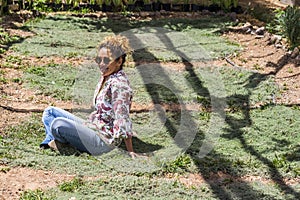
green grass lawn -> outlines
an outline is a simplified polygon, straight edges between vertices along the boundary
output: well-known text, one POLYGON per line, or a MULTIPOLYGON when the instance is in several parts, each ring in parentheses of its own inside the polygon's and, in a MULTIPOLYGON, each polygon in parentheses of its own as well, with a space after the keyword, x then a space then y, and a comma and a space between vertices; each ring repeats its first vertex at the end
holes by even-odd
POLYGON ((139 136, 133 140, 136 151, 142 153, 152 153, 148 160, 143 158, 133 160, 123 153, 124 146, 100 157, 94 157, 86 154, 76 155, 61 155, 50 150, 39 150, 39 144, 44 136, 44 129, 41 122, 41 114, 35 114, 18 126, 7 127, 4 135, 0 135, 0 163, 12 166, 24 166, 57 172, 78 175, 73 180, 63 183, 56 187, 45 191, 37 190, 24 192, 22 199, 68 199, 72 197, 79 199, 295 199, 299 196, 300 184, 289 186, 283 183, 282 179, 299 178, 300 172, 300 137, 299 133, 300 121, 299 107, 290 107, 278 105, 273 100, 280 95, 280 91, 274 82, 274 77, 244 70, 221 66, 210 66, 207 61, 237 51, 240 46, 228 42, 219 36, 218 32, 230 23, 225 18, 205 17, 198 19, 165 19, 149 21, 118 21, 106 18, 96 20, 66 16, 53 16, 27 23, 25 28, 37 34, 12 47, 17 54, 29 56, 44 57, 55 55, 65 57, 81 56, 87 60, 82 66, 71 66, 50 63, 42 66, 20 66, 17 55, 14 61, 24 73, 23 79, 26 86, 38 89, 39 94, 49 95, 62 100, 72 100, 76 103, 88 104, 98 79, 98 69, 91 60, 95 53, 95 45, 107 35, 121 33, 128 36, 135 50, 130 59, 134 61, 167 61, 191 63, 202 60, 201 64, 179 70, 168 67, 163 68, 158 64, 154 65, 126 66, 125 70, 129 77, 134 93, 134 102, 141 104, 153 103, 158 104, 183 104, 182 110, 176 111, 151 111, 131 114, 133 125, 139 136), (207 182, 189 188, 175 179, 167 179, 165 174, 184 175, 188 173, 201 173, 207 182), (249 182, 226 179, 221 182, 209 182, 210 175, 219 172, 229 174, 234 177, 249 176, 258 176, 271 180, 270 182, 249 182), (203 157, 198 157, 204 144, 212 144, 212 149, 203 157), (187 104, 198 104, 206 109, 190 111, 184 109, 187 104), (85 176, 100 176, 94 180, 86 181, 85 176), (250 108, 257 103, 266 105, 261 108, 250 108), (190 138, 184 141, 185 134, 190 138))

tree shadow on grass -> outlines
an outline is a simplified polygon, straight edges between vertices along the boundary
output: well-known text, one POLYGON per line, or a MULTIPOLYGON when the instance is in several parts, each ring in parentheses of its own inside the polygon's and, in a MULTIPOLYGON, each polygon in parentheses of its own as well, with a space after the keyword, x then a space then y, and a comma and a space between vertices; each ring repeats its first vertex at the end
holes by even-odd
MULTIPOLYGON (((215 173, 222 170, 225 173, 229 173, 236 177, 241 177, 239 170, 232 161, 227 160, 224 156, 214 151, 211 151, 208 156, 201 159, 198 156, 195 147, 203 142, 204 133, 200 131, 195 135, 194 141, 186 151, 194 160, 198 167, 198 169, 205 178, 218 198, 223 199, 231 199, 234 197, 240 199, 250 199, 273 198, 265 194, 262 194, 256 190, 248 183, 241 180, 238 187, 225 188, 223 184, 210 183, 210 173, 215 173)), ((239 140, 244 150, 249 153, 267 166, 272 180, 277 183, 281 192, 292 195, 292 196, 299 199, 299 193, 285 183, 283 177, 270 160, 264 157, 253 147, 247 143, 243 135, 243 127, 251 126, 252 122, 250 114, 250 90, 256 88, 260 83, 266 79, 269 75, 263 75, 255 72, 249 79, 253 81, 244 87, 249 91, 246 95, 233 96, 227 97, 227 100, 234 99, 241 99, 240 103, 243 107, 242 111, 243 115, 243 119, 238 119, 234 117, 226 116, 226 122, 229 126, 228 132, 232 135, 231 138, 235 138, 239 140)), ((185 65, 185 69, 189 75, 186 81, 190 81, 191 86, 196 93, 202 96, 203 92, 209 94, 208 88, 204 87, 201 80, 197 78, 193 64, 186 59, 187 57, 184 52, 178 51, 170 39, 167 34, 159 33, 159 38, 166 48, 174 52, 178 55, 182 57, 185 65), (202 90, 201 94, 198 92, 202 90)), ((168 126, 166 126, 170 133, 176 129, 168 118, 167 120, 168 126)), ((167 82, 171 82, 167 74, 161 71, 160 76, 167 82)), ((190 115, 186 115, 191 127, 196 126, 196 124, 190 115)), ((160 102, 160 98, 164 98, 153 94, 151 96, 153 102, 160 102)), ((152 57, 155 61, 155 57, 152 53, 148 52, 148 57, 152 57)), ((141 42, 138 38, 134 38, 135 43, 141 42)), ((147 88, 147 92, 151 94, 151 88, 147 88)), ((139 58, 137 58, 133 55, 134 61, 138 61, 139 58)), ((278 72, 281 68, 279 67, 273 74, 278 72)), ((183 105, 182 109, 186 109, 183 105)), ((207 98, 211 97, 208 94, 207 98)))
MULTIPOLYGON (((268 195, 262 194, 256 190, 245 181, 241 181, 238 185, 240 187, 227 187, 223 184, 218 184, 210 181, 209 175, 212 173, 216 173, 220 171, 226 173, 230 172, 234 176, 239 178, 240 174, 234 164, 229 161, 219 154, 213 151, 209 155, 210 159, 207 158, 199 159, 196 152, 199 149, 188 148, 186 152, 191 155, 197 165, 199 170, 209 184, 213 191, 216 196, 221 199, 230 199, 234 196, 240 199, 250 198, 253 199, 268 198, 268 195)), ((191 79, 186 79, 191 81, 191 86, 195 92, 199 95, 203 95, 203 93, 209 94, 208 89, 202 85, 202 81, 196 78, 197 77, 192 64, 187 61, 189 60, 184 60, 185 66, 188 73, 191 79), (199 91, 203 91, 200 94, 199 91)), ((239 138, 245 149, 255 155, 270 167, 272 172, 279 176, 278 171, 271 169, 275 167, 269 161, 258 154, 253 148, 246 146, 244 139, 240 136, 239 138)), ((231 126, 235 127, 233 131, 235 135, 237 130, 242 135, 242 133, 239 129, 251 123, 249 112, 246 110, 244 110, 246 123, 242 119, 241 127, 236 128, 236 118, 226 122, 231 126), (234 125, 230 123, 234 120, 234 125)), ((197 132, 195 136, 194 141, 191 145, 191 147, 197 147, 197 145, 202 143, 204 135, 205 134, 201 132, 197 132)), ((294 191, 286 185, 281 186, 281 190, 296 195, 295 191, 294 191)), ((172 50, 177 49, 175 48, 170 47, 172 43, 169 41, 167 36, 160 41, 164 41, 165 46, 169 47, 172 50)), ((191 116, 187 115, 185 116, 189 119, 185 119, 190 122, 190 127, 194 127, 197 126, 191 116)), ((171 125, 167 126, 169 134, 173 132, 175 127, 170 122, 167 118, 167 122, 171 125)), ((162 96, 151 95, 152 101, 155 102, 159 102, 161 97, 162 96)), ((169 78, 167 74, 159 73, 165 80, 170 82, 169 78)), ((283 178, 281 177, 275 179, 275 176, 273 176, 273 180, 281 180, 282 183, 283 178)), ((185 54, 182 52, 176 52, 177 54, 181 55, 185 54)), ((148 88, 148 93, 151 94, 151 88, 148 88)), ((211 98, 208 94, 207 99, 211 98)), ((243 97, 244 99, 248 99, 248 97, 243 97)), ((182 109, 186 109, 184 105, 182 109)), ((248 106, 248 101, 246 101, 246 102, 248 106)), ((186 137, 190 137, 187 134, 186 137)), ((178 144, 179 146, 182 144, 178 144)))
POLYGON ((253 73, 249 78, 250 82, 244 86, 248 91, 248 95, 244 95, 243 97, 238 97, 235 95, 228 97, 228 100, 232 98, 237 99, 237 98, 241 100, 242 105, 248 105, 242 109, 243 117, 242 119, 238 119, 234 117, 230 116, 226 116, 226 122, 229 126, 227 132, 231 134, 230 138, 234 139, 238 139, 244 150, 248 152, 258 160, 262 162, 264 165, 268 167, 269 174, 271 178, 274 182, 278 184, 280 190, 285 193, 294 196, 296 199, 300 197, 300 193, 296 191, 284 182, 284 178, 278 170, 272 161, 265 157, 246 141, 242 128, 253 125, 250 114, 250 101, 251 89, 258 87, 258 85, 269 77, 269 76, 277 74, 281 70, 284 65, 282 61, 286 57, 284 55, 279 61, 277 65, 276 70, 270 73, 265 75, 257 73, 253 73))
POLYGON ((284 182, 284 178, 278 170, 277 168, 272 161, 265 157, 261 155, 261 153, 252 146, 246 140, 244 136, 244 131, 242 130, 243 128, 251 125, 251 119, 246 117, 248 115, 249 117, 249 110, 251 109, 247 109, 244 113, 245 118, 241 119, 238 119, 234 117, 228 116, 226 117, 226 121, 229 126, 230 126, 226 131, 231 134, 230 138, 234 139, 238 139, 244 150, 249 153, 264 164, 264 165, 268 167, 268 171, 271 178, 274 182, 278 184, 280 190, 285 193, 292 195, 296 198, 296 197, 299 198, 299 193, 289 186, 284 182))

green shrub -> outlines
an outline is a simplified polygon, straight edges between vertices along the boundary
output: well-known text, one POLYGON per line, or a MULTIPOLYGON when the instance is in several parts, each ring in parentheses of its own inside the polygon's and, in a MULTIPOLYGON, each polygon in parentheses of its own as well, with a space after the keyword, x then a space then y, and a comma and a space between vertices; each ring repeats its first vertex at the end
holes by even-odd
POLYGON ((277 16, 277 20, 280 26, 282 34, 286 37, 291 48, 293 48, 299 45, 300 45, 300 9, 297 7, 292 6, 288 6, 283 12, 279 12, 279 13, 277 16))
POLYGON ((282 15, 284 11, 280 8, 276 9, 275 9, 272 14, 272 19, 267 22, 266 27, 267 31, 273 34, 280 34, 281 30, 281 25, 279 23, 278 18, 282 15))

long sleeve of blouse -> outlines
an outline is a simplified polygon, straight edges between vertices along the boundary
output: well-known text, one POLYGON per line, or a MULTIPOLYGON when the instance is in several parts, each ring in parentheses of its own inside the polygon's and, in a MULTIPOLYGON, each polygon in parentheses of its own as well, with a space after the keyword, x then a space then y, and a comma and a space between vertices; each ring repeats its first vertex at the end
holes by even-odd
POLYGON ((111 88, 112 96, 112 111, 113 125, 113 130, 114 138, 127 138, 127 137, 132 135, 132 124, 129 116, 131 103, 131 91, 129 91, 128 85, 118 81, 113 83, 111 88))

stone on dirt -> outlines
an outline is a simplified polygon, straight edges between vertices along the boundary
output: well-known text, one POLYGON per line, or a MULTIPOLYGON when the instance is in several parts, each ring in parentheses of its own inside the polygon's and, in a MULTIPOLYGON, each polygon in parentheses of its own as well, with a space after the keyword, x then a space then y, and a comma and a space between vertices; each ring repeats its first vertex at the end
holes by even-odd
POLYGON ((297 47, 295 47, 291 54, 291 58, 297 58, 295 57, 299 56, 299 48, 297 47))
POLYGON ((254 32, 258 35, 264 35, 265 31, 265 27, 261 27, 259 28, 254 32))

